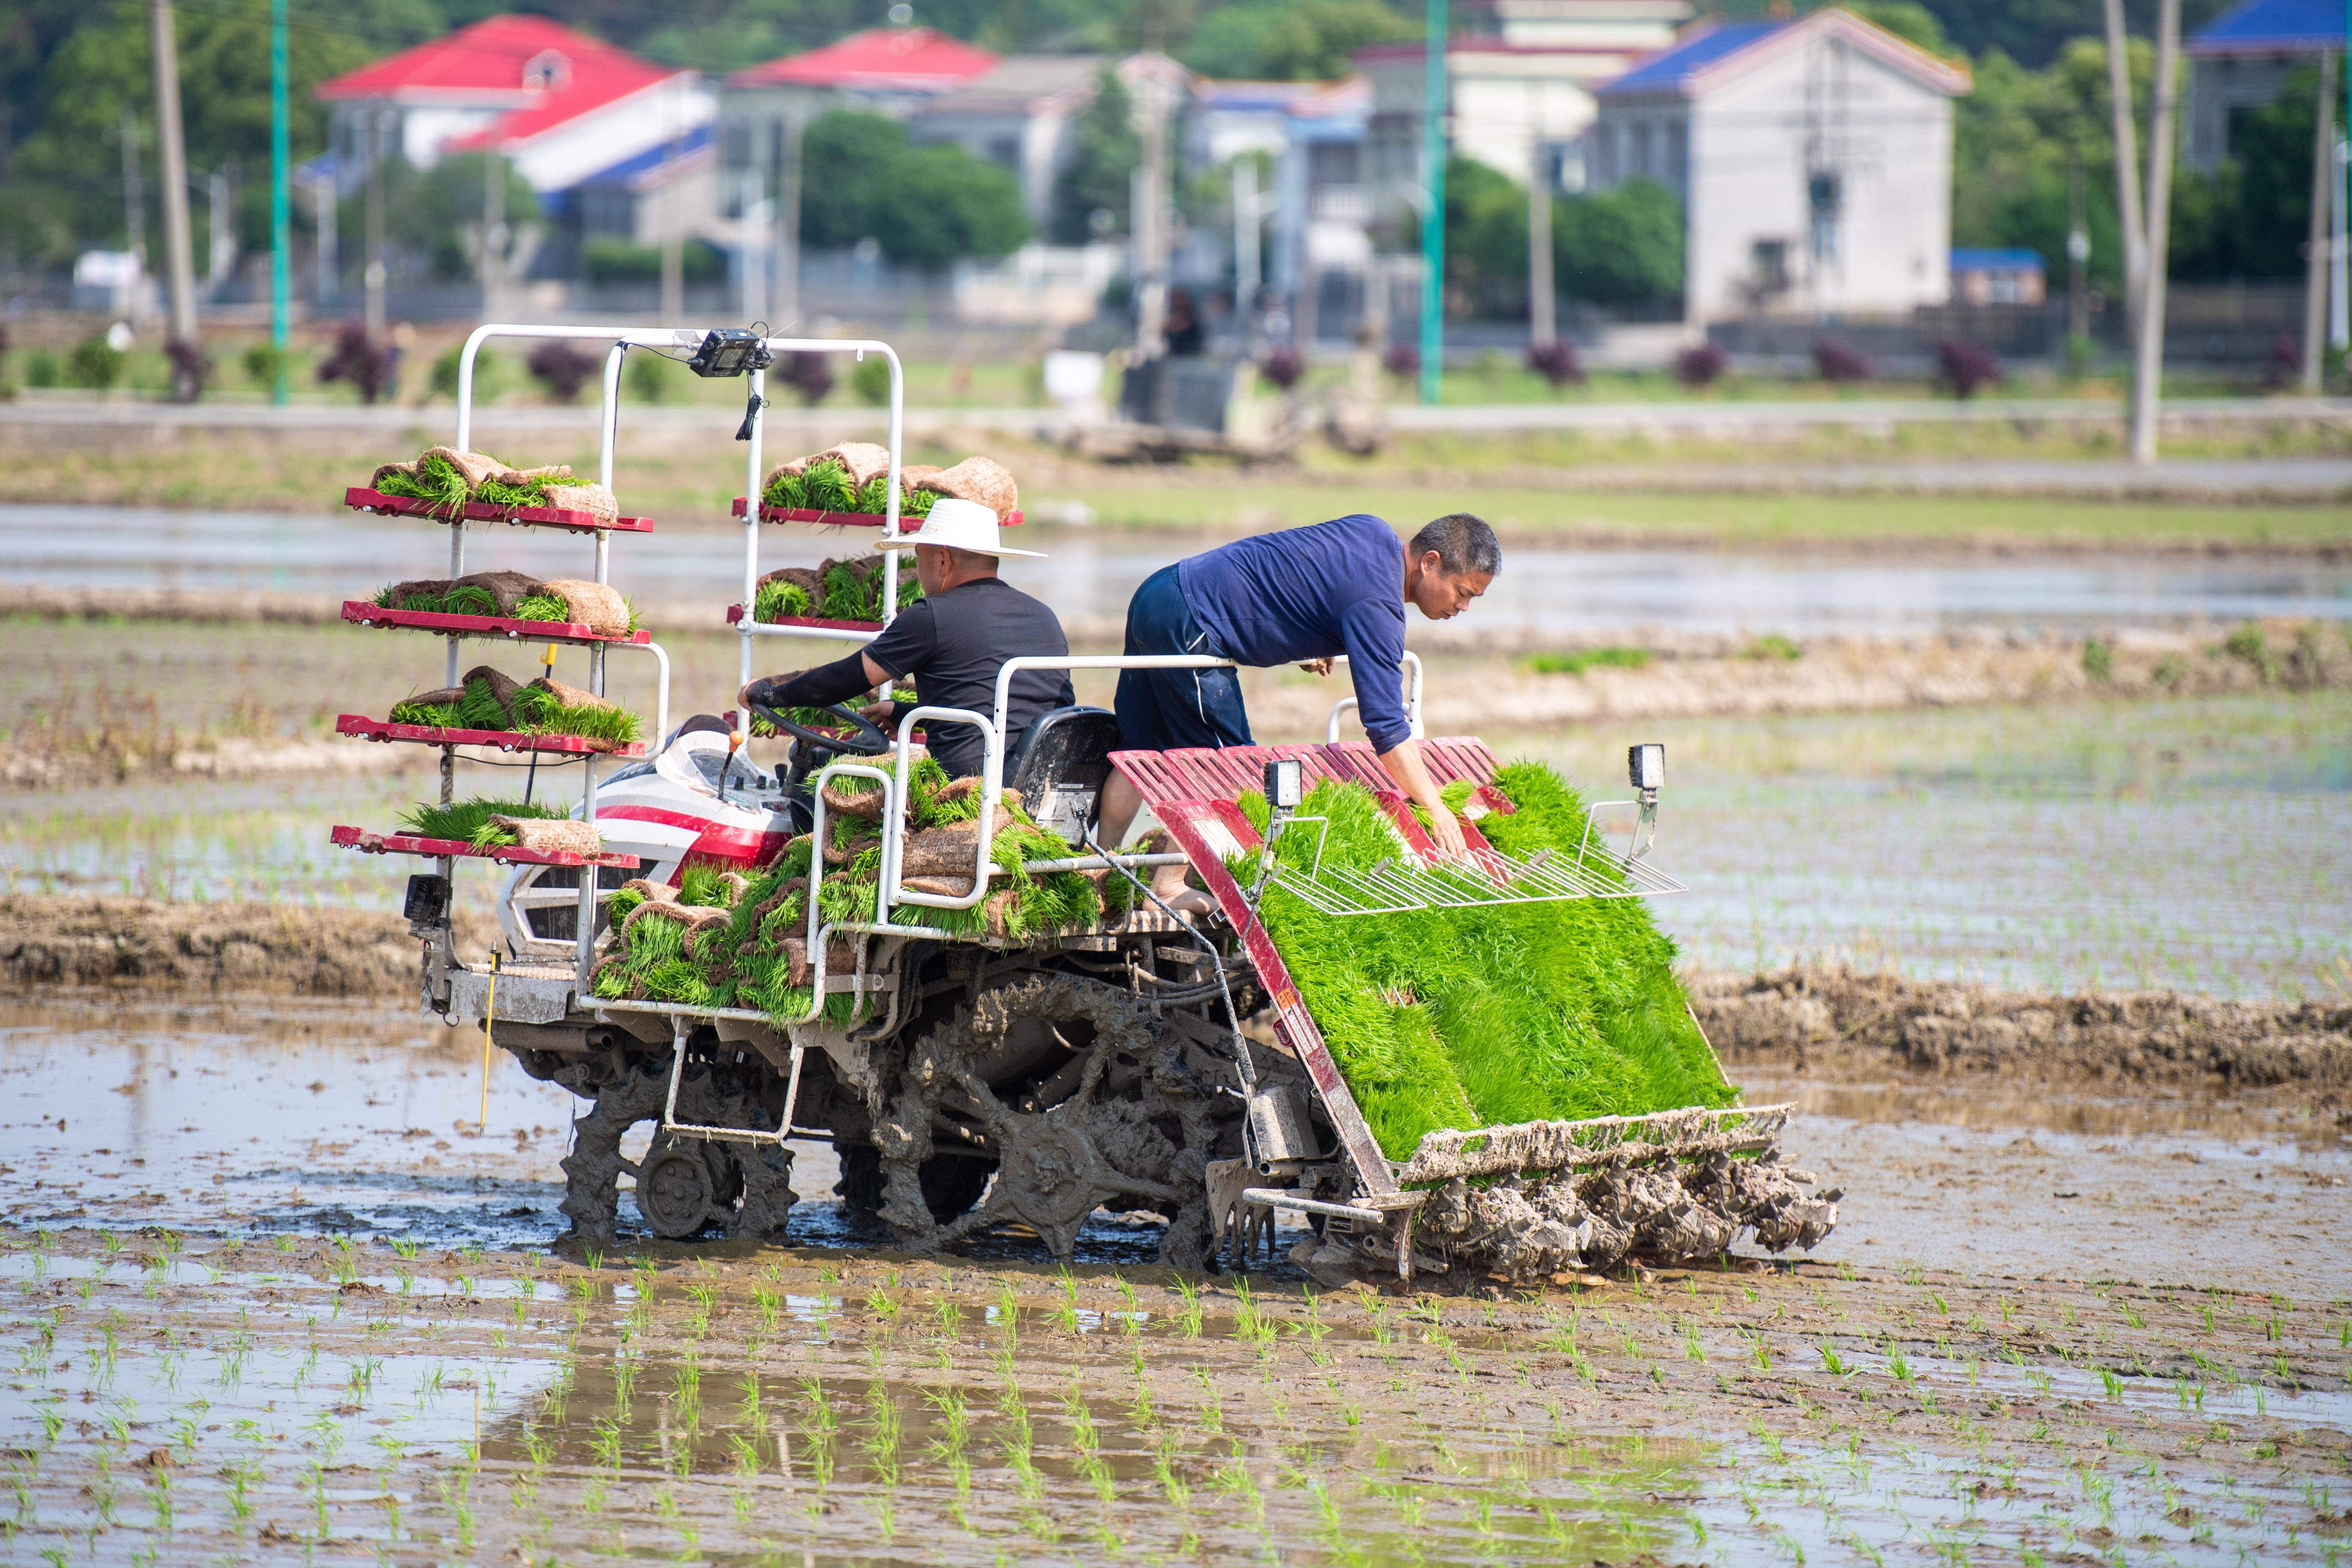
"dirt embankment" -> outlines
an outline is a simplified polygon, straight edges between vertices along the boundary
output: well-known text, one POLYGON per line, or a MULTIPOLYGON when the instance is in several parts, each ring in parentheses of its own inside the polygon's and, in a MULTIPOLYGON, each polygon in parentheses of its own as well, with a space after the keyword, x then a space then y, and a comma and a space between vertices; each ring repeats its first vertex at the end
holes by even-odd
MULTIPOLYGON (((400 995, 415 991, 420 951, 398 915, 381 911, 255 904, 180 904, 133 899, 0 895, 0 984, 20 992, 55 985, 117 987, 149 992, 242 991, 325 995, 400 995)), ((460 929, 461 950, 484 948, 490 934, 485 921, 478 929, 460 929)))
POLYGON ((2166 992, 2117 992, 2063 996, 2001 993, 1976 984, 1800 966, 1771 974, 1698 974, 1688 979, 1693 1005, 1715 1048, 1728 1064, 1745 1060, 1788 1062, 1805 1069, 1877 1068, 1892 1064, 1916 1069, 2180 1083, 2352 1085, 2352 1003, 2237 1001, 2166 992))

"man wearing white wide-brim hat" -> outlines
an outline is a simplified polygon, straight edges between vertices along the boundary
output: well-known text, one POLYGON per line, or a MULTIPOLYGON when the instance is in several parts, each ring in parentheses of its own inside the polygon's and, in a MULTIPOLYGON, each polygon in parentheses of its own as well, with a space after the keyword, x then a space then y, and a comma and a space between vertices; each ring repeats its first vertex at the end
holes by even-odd
MULTIPOLYGON (((876 549, 912 549, 924 597, 903 611, 859 653, 796 675, 756 679, 744 688, 740 700, 772 708, 820 708, 845 701, 887 682, 911 677, 921 704, 992 712, 997 678, 1003 662, 1020 656, 1066 656, 1069 647, 1058 618, 1048 605, 1003 582, 997 575, 999 557, 1040 557, 1042 552, 1004 546, 996 513, 978 502, 945 497, 936 502, 918 531, 878 542, 876 549)), ((1017 673, 1011 683, 1004 742, 1009 755, 1036 716, 1076 700, 1066 671, 1038 670, 1017 673)), ((980 731, 963 724, 929 724, 929 752, 954 778, 982 773, 986 745, 980 731)))

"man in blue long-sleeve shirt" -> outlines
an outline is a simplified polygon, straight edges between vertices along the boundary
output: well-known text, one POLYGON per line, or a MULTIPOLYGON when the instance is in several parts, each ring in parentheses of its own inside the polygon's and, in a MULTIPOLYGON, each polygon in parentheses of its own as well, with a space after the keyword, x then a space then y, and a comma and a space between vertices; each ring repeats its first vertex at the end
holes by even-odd
MULTIPOLYGON (((1431 619, 1450 619, 1486 590, 1499 567, 1499 545, 1492 530, 1476 517, 1455 512, 1425 525, 1406 546, 1384 520, 1363 514, 1243 540, 1166 567, 1143 583, 1129 605, 1125 648, 1128 654, 1205 653, 1255 668, 1297 662, 1316 673, 1328 673, 1336 656, 1348 657, 1360 718, 1380 761, 1405 795, 1430 812, 1433 839, 1444 854, 1461 854, 1465 845, 1452 814, 1444 810, 1412 738, 1402 694, 1404 607, 1408 601, 1431 619)), ((1123 745, 1139 751, 1252 744, 1236 672, 1229 668, 1123 670, 1118 686, 1117 709, 1123 745)), ((1142 802, 1134 788, 1114 771, 1105 793, 1101 818, 1108 843, 1122 842, 1142 802)))

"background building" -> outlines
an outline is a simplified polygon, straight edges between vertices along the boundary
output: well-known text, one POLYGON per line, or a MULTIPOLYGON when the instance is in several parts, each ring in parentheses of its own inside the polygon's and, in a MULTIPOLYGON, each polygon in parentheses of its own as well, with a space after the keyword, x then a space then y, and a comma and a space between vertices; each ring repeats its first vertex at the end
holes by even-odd
POLYGON ((1948 299, 1953 97, 1969 90, 1969 74, 1842 10, 1830 9, 1796 20, 1729 23, 1706 27, 1601 88, 1584 160, 1588 184, 1601 189, 1636 179, 1659 183, 1680 198, 1685 221, 1685 308, 1691 323, 1759 313, 1896 313, 1948 299))

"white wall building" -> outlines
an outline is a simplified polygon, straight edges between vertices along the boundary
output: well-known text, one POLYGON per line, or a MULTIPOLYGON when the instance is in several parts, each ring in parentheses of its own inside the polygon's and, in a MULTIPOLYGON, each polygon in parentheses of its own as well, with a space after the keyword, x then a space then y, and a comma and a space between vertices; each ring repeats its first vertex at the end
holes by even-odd
POLYGON ((1603 189, 1639 178, 1659 182, 1681 198, 1685 216, 1685 318, 1693 323, 1756 313, 1895 313, 1948 299, 1953 97, 1969 89, 1968 73, 1840 9, 1792 20, 1730 23, 1706 27, 1601 88, 1584 161, 1590 186, 1603 189))
MULTIPOLYGON (((1695 14, 1691 0, 1491 0, 1482 19, 1474 9, 1470 32, 1450 41, 1445 60, 1452 153, 1486 164, 1524 184, 1539 165, 1561 189, 1581 189, 1582 163, 1575 149, 1597 113, 1593 92, 1650 55, 1675 44, 1675 27, 1695 14)), ((1366 47, 1352 58, 1372 92, 1368 180, 1376 188, 1402 192, 1422 184, 1425 47, 1406 42, 1366 47)))

